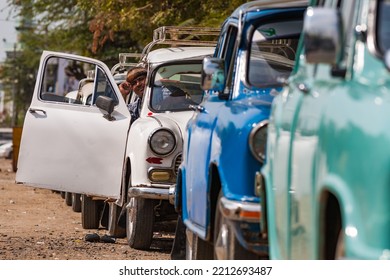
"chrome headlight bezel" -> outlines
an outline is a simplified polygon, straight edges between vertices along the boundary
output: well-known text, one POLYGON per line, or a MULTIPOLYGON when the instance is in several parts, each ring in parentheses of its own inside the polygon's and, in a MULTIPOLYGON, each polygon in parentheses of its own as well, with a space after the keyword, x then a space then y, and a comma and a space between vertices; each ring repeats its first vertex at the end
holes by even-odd
POLYGON ((251 131, 249 137, 249 147, 252 154, 255 158, 257 160, 262 164, 265 162, 266 154, 267 134, 267 130, 269 121, 267 120, 263 120, 254 127, 251 131))
POLYGON ((170 129, 164 128, 158 128, 153 131, 149 136, 148 141, 149 146, 151 150, 155 155, 162 156, 167 156, 173 153, 174 150, 176 149, 177 143, 175 135, 170 129), (156 137, 163 137, 165 136, 165 138, 169 140, 168 143, 170 146, 166 151, 162 151, 165 149, 162 147, 158 147, 156 137), (165 135, 163 135, 158 135, 162 133, 165 135))

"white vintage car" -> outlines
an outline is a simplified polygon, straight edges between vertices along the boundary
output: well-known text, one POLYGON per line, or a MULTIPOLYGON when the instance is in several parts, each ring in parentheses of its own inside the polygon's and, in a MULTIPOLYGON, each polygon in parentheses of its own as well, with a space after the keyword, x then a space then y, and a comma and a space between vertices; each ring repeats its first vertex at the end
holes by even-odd
POLYGON ((163 48, 145 52, 139 64, 147 68, 148 74, 140 116, 130 127, 131 119, 127 106, 120 93, 113 76, 108 67, 100 61, 75 55, 44 51, 42 55, 31 105, 26 115, 20 149, 16 181, 27 185, 81 194, 88 198, 99 197, 111 201, 109 225, 110 232, 118 232, 118 221, 121 214, 125 213, 127 239, 130 246, 139 249, 149 249, 152 240, 154 224, 158 220, 171 219, 175 214, 172 204, 176 179, 176 172, 181 161, 182 147, 186 124, 193 114, 193 108, 202 101, 203 93, 200 86, 202 59, 213 54, 214 47, 191 46, 163 48), (73 98, 65 98, 68 93, 77 90, 79 82, 85 79, 84 73, 91 73, 94 72, 92 97, 90 102, 72 102, 73 98))

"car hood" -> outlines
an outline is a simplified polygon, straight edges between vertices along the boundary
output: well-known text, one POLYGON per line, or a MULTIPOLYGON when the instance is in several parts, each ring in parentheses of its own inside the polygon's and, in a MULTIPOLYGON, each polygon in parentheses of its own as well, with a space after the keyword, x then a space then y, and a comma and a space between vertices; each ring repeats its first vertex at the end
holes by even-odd
POLYGON ((190 111, 174 112, 170 112, 160 113, 149 116, 149 117, 154 119, 158 122, 161 127, 166 127, 168 128, 172 126, 176 126, 181 132, 185 131, 187 123, 194 113, 194 111, 190 111))

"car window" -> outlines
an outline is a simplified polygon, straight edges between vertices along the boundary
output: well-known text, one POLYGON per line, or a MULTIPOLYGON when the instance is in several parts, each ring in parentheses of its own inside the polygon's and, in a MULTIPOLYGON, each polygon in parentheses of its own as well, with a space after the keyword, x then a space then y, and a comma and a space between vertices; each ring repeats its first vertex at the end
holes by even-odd
POLYGON ((67 103, 71 104, 88 105, 87 102, 88 97, 92 94, 92 90, 86 90, 93 85, 93 77, 91 80, 87 75, 94 72, 95 66, 91 64, 73 60, 55 57, 50 57, 45 64, 45 70, 43 74, 43 80, 41 86, 40 99, 46 101, 67 103), (89 82, 92 85, 88 85, 88 80, 89 82))
POLYGON ((259 26, 252 34, 247 75, 247 79, 250 84, 257 87, 266 87, 280 84, 280 80, 289 76, 293 68, 295 59, 296 51, 298 44, 299 37, 302 27, 302 20, 293 21, 277 22, 259 26))
POLYGON ((378 46, 381 53, 383 54, 388 50, 390 49, 390 28, 389 30, 390 22, 390 0, 383 0, 378 2, 377 19, 377 29, 376 34, 378 46))
POLYGON ((97 96, 102 95, 109 96, 118 102, 117 97, 104 71, 93 64, 73 59, 69 59, 56 57, 50 57, 45 64, 45 69, 43 73, 43 76, 39 98, 44 101, 51 102, 57 102, 70 104, 88 106, 95 103, 97 96))
POLYGON ((200 61, 195 63, 189 63, 165 65, 158 68, 154 73, 153 86, 150 101, 150 106, 152 110, 156 112, 189 110, 189 105, 198 105, 203 100, 203 92, 200 86, 202 65, 200 61))
POLYGON ((233 78, 235 59, 237 55, 237 38, 238 30, 236 26, 232 25, 229 25, 226 37, 226 42, 222 51, 222 58, 224 59, 225 63, 226 88, 225 88, 224 92, 228 93, 233 86, 234 79, 233 78))
POLYGON ((115 102, 115 104, 118 104, 118 99, 109 81, 107 76, 105 75, 104 71, 99 68, 97 68, 96 81, 96 89, 95 94, 93 97, 93 103, 94 105, 98 96, 106 96, 112 98, 115 102))

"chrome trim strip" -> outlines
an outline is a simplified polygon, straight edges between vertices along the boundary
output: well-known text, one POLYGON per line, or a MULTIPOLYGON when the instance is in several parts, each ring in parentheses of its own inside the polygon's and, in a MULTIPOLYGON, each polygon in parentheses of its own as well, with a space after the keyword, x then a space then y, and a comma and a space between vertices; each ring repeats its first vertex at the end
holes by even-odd
POLYGON ((243 202, 230 200, 224 197, 221 197, 219 206, 222 214, 223 214, 225 218, 232 220, 239 221, 253 222, 257 222, 261 221, 257 218, 244 218, 240 217, 240 213, 244 210, 245 211, 252 212, 256 212, 260 213, 261 212, 261 208, 260 203, 248 202, 243 202))

